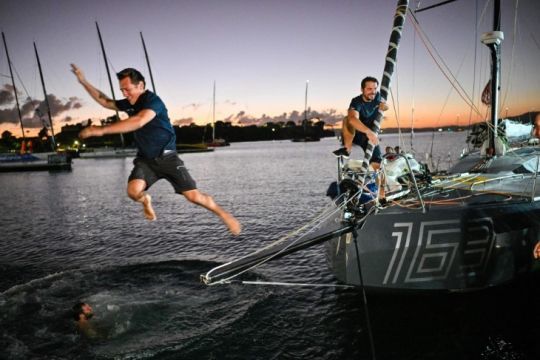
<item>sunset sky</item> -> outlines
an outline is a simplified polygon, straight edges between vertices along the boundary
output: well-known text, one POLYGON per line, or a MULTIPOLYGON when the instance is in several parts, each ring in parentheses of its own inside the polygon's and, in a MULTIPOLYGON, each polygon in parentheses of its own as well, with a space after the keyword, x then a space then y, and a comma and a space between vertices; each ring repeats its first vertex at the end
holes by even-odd
MULTIPOLYGON (((53 107, 55 131, 67 123, 76 123, 88 119, 98 120, 114 114, 96 104, 78 83, 70 70, 70 63, 79 64, 90 82, 110 96, 110 91, 95 24, 99 23, 112 73, 127 67, 139 68, 147 78, 147 87, 151 86, 139 32, 143 33, 150 59, 157 92, 168 107, 171 121, 176 124, 196 123, 204 124, 212 121, 212 85, 217 83, 216 118, 242 124, 294 120, 303 118, 306 81, 309 80, 308 106, 324 121, 332 123, 345 114, 351 98, 359 94, 360 80, 367 75, 381 78, 396 4, 395 0, 230 0, 216 1, 194 0, 121 1, 117 0, 1 0, 0 5, 0 28, 5 34, 24 118, 23 123, 31 135, 42 126, 33 109, 44 99, 32 42, 37 45, 47 88, 53 107)), ((398 69, 392 80, 393 96, 383 127, 397 126, 409 127, 413 119, 415 127, 451 124, 467 125, 471 117, 471 110, 440 72, 408 18, 398 54, 398 69)), ((480 34, 492 28, 492 1, 487 7, 484 0, 461 0, 416 15, 421 27, 444 62, 476 105, 481 116, 473 115, 472 122, 485 118, 488 109, 479 102, 480 93, 488 81, 489 51, 479 40, 480 34)), ((516 16, 515 0, 502 0, 504 41, 501 113, 511 115, 540 110, 540 0, 519 0, 516 16)), ((2 44, 0 55, 0 131, 8 130, 20 137, 21 132, 13 98, 7 58, 2 44)), ((441 1, 423 0, 421 8, 441 1)), ((117 81, 113 79, 116 97, 120 96, 117 81)), ((415 9, 418 2, 413 0, 409 4, 415 9)))

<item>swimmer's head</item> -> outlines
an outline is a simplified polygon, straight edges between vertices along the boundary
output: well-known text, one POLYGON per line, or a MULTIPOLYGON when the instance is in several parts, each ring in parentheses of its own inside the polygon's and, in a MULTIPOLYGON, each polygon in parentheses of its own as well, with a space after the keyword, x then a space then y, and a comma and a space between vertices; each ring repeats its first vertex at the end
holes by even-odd
POLYGON ((79 302, 72 307, 73 314, 73 318, 76 322, 77 321, 81 320, 82 315, 84 320, 89 320, 93 315, 93 311, 92 307, 88 304, 84 302, 79 302))

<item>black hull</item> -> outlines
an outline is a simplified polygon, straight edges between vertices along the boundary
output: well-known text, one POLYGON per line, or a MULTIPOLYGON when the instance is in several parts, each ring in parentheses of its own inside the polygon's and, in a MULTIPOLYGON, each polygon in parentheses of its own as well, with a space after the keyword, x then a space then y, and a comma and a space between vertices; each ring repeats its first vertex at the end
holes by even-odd
MULTIPOLYGON (((421 210, 405 210, 392 206, 370 216, 357 227, 357 242, 364 287, 394 290, 431 290, 464 291, 496 286, 513 280, 521 274, 529 272, 533 264, 532 249, 540 237, 540 203, 523 200, 509 203, 493 202, 488 204, 456 205, 428 209, 424 214, 421 210)), ((339 281, 352 285, 360 285, 356 246, 352 233, 333 238, 325 245, 330 267, 339 281)))

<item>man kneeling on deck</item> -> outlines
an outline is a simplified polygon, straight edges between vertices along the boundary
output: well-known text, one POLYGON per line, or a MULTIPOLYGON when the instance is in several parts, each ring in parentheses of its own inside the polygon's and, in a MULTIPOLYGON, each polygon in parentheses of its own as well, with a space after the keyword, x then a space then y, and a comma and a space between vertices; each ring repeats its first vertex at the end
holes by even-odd
MULTIPOLYGON (((343 147, 333 152, 337 156, 341 156, 348 158, 352 150, 353 143, 361 147, 365 153, 369 141, 374 145, 373 152, 370 161, 370 165, 375 171, 379 171, 382 158, 377 133, 372 130, 379 111, 386 111, 388 107, 378 92, 378 80, 373 77, 365 77, 361 83, 361 95, 352 99, 348 111, 348 115, 343 119, 342 134, 343 147)), ((384 179, 379 184, 379 197, 384 203, 384 179)))

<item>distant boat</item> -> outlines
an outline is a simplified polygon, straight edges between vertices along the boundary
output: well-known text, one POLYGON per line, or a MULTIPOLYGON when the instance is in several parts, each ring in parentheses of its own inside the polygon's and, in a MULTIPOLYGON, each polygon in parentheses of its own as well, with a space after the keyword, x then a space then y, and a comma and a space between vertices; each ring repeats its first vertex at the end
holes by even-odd
POLYGON ((137 152, 137 148, 112 148, 104 147, 102 148, 87 148, 79 151, 79 157, 83 159, 94 158, 111 158, 128 157, 132 157, 136 156, 137 152))
POLYGON ((214 80, 213 93, 213 110, 212 131, 212 137, 211 141, 207 142, 206 143, 207 146, 211 147, 215 147, 230 146, 230 143, 225 140, 226 139, 220 138, 216 138, 215 135, 215 116, 216 94, 216 84, 214 80))
POLYGON ((33 171, 60 171, 71 170, 71 155, 64 153, 35 153, 31 154, 27 153, 28 154, 4 154, 0 155, 0 172, 10 172, 33 171))
MULTIPOLYGON (((24 129, 19 104, 17 97, 17 90, 11 68, 11 62, 9 56, 6 39, 2 31, 2 36, 10 71, 16 102, 16 106, 18 111, 21 128, 23 132, 23 137, 21 145, 20 153, 16 153, 0 154, 0 172, 31 171, 48 171, 71 170, 71 155, 66 153, 55 153, 55 146, 54 135, 51 142, 52 151, 41 153, 31 153, 31 141, 28 142, 29 149, 27 149, 27 142, 24 133, 24 129)), ((46 104, 47 104, 50 125, 52 134, 54 134, 52 124, 52 118, 50 114, 50 108, 47 98, 41 65, 35 42, 34 47, 46 104)))
POLYGON ((308 131, 307 127, 308 123, 307 114, 307 109, 308 89, 309 81, 306 81, 305 98, 305 102, 304 119, 302 122, 302 134, 301 136, 297 136, 295 135, 292 140, 294 142, 315 142, 320 141, 320 137, 319 137, 315 135, 307 135, 308 131))
POLYGON ((177 151, 177 153, 192 153, 207 152, 211 152, 215 150, 213 148, 209 148, 207 144, 205 143, 197 143, 195 144, 178 144, 176 145, 177 151))

